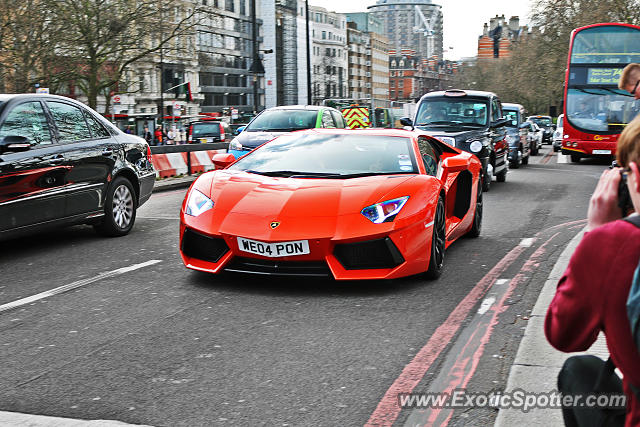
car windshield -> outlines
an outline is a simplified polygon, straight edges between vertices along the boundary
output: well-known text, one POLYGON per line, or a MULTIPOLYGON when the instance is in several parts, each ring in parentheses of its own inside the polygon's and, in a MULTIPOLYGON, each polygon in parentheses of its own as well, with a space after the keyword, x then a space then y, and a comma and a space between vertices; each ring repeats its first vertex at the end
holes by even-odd
POLYGON ((518 128, 518 111, 514 110, 507 110, 503 108, 504 117, 507 119, 506 127, 518 128))
POLYGON ((192 132, 193 136, 214 135, 220 135, 220 124, 216 122, 217 123, 198 123, 193 125, 192 132))
POLYGON ((272 176, 311 178, 346 178, 371 175, 402 174, 413 174, 418 172, 412 148, 411 138, 377 135, 321 134, 306 134, 286 134, 275 139, 242 158, 227 169, 272 176))
POLYGON ((546 117, 532 117, 528 119, 540 126, 547 127, 551 126, 552 122, 550 118, 546 117))
POLYGON ((315 128, 317 119, 318 111, 312 110, 278 109, 277 110, 265 111, 254 119, 247 127, 245 131, 253 132, 264 131, 290 131, 315 128))
POLYGON ((433 98, 428 98, 421 102, 416 117, 416 126, 425 129, 429 129, 448 126, 465 127, 485 127, 488 123, 488 105, 487 100, 477 99, 450 97, 435 97, 433 98))

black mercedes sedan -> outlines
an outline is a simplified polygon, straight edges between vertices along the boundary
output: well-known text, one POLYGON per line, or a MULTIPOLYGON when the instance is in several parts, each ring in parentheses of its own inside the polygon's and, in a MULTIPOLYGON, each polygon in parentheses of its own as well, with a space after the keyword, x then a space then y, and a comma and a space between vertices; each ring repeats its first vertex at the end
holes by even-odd
POLYGON ((93 225, 99 233, 109 236, 121 236, 127 234, 134 225, 137 208, 149 199, 155 182, 155 172, 151 162, 150 148, 144 139, 122 132, 93 110, 81 103, 66 97, 42 94, 18 94, 14 95, 0 95, 0 240, 36 231, 44 228, 84 223, 93 225))
POLYGON ((507 121, 503 116, 500 101, 496 94, 490 92, 454 89, 443 91, 430 92, 422 96, 417 105, 414 119, 406 118, 401 119, 401 123, 406 126, 411 126, 457 148, 470 152, 478 157, 483 167, 483 191, 489 191, 493 176, 500 182, 505 182, 508 169, 507 157, 509 148, 504 127, 507 121))

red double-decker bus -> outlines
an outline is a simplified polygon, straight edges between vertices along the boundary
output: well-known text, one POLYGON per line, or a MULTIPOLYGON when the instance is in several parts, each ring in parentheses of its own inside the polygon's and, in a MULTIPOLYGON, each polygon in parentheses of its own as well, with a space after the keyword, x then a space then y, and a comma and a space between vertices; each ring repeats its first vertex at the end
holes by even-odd
POLYGON ((640 109, 640 101, 635 101, 634 97, 617 86, 623 68, 630 63, 640 63, 640 27, 631 24, 611 23, 605 23, 586 26, 572 30, 565 81, 563 110, 564 116, 562 149, 562 154, 570 155, 572 162, 579 162, 581 158, 599 156, 615 156, 617 138, 624 128, 637 114, 640 109))

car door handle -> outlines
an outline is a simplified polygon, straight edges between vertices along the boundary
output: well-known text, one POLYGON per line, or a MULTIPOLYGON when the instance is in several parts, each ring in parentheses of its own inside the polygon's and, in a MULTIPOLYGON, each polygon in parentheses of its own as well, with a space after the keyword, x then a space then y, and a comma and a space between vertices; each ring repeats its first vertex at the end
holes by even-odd
POLYGON ((112 156, 114 152, 113 151, 113 150, 109 148, 102 150, 102 155, 105 156, 112 156))
POLYGON ((57 165, 62 163, 63 161, 64 163, 64 157, 59 155, 60 156, 58 156, 48 159, 48 163, 51 165, 57 165))

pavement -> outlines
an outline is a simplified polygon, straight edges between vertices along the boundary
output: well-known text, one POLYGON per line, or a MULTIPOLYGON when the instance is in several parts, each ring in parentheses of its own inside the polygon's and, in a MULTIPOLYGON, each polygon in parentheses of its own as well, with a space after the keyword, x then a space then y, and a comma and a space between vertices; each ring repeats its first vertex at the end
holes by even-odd
POLYGON ((191 184, 199 175, 185 175, 185 176, 165 178, 156 180, 153 191, 154 193, 158 192, 167 191, 184 188, 188 188, 191 184))
MULTIPOLYGON (((555 294, 557 284, 568 264, 570 258, 581 239, 584 232, 582 231, 575 236, 562 253, 548 277, 533 309, 522 340, 510 371, 505 392, 509 392, 520 389, 535 393, 547 393, 557 390, 557 376, 565 360, 571 356, 579 354, 592 354, 606 360, 609 353, 602 333, 588 351, 583 353, 564 353, 556 350, 548 343, 544 334, 544 321, 547 309, 555 294)), ((520 425, 559 426, 564 426, 561 410, 549 408, 535 408, 525 413, 519 409, 500 409, 494 427, 511 427, 520 425)))

